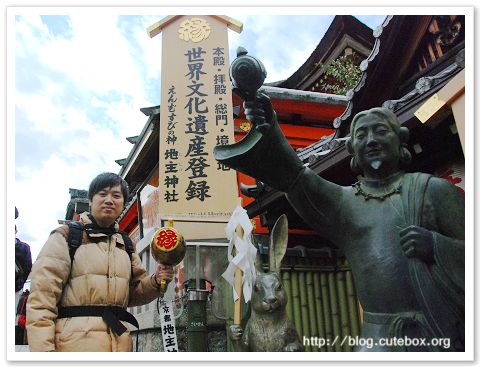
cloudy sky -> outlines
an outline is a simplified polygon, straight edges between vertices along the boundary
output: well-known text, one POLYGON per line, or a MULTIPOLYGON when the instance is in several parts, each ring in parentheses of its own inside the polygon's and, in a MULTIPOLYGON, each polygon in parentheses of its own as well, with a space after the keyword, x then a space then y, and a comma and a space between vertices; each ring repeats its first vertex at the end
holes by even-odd
MULTIPOLYGON (((8 109, 15 123, 7 136, 14 136, 14 160, 10 160, 14 181, 9 194, 21 213, 16 222, 18 229, 18 237, 30 244, 35 258, 52 229, 58 226, 57 219, 64 219, 69 196, 69 188, 87 189, 92 178, 104 171, 118 172, 120 168, 114 160, 127 157, 132 147, 124 138, 139 135, 147 119, 139 108, 158 105, 160 100, 161 36, 150 39, 145 29, 168 14, 128 10, 95 8, 55 9, 38 9, 15 9, 8 14, 8 51, 7 70, 12 77, 8 86, 9 94, 8 109)), ((268 73, 267 82, 285 79, 298 69, 318 44, 335 15, 263 15, 231 13, 225 8, 223 13, 243 22, 244 29, 241 35, 229 30, 231 60, 237 47, 243 46, 263 61, 268 73)), ((376 16, 360 15, 356 17, 373 29, 385 18, 378 9, 376 16)))

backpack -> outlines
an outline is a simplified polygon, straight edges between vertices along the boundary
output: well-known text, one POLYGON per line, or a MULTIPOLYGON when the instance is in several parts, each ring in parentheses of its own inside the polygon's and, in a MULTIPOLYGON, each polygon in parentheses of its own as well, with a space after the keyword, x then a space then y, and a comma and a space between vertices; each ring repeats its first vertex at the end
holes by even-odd
POLYGON ((23 268, 20 263, 20 262, 16 257, 15 259, 15 271, 16 281, 19 278, 24 276, 24 272, 23 268))
POLYGON ((15 292, 17 292, 22 289, 25 282, 24 270, 17 258, 15 260, 15 292))
POLYGON ((30 253, 28 245, 21 241, 16 238, 15 251, 15 290, 16 292, 20 291, 23 287, 30 273, 31 266, 28 262, 28 257, 30 253))
MULTIPOLYGON (((81 222, 73 221, 68 223, 68 227, 69 229, 67 241, 71 262, 73 264, 74 255, 79 246, 82 245, 83 233, 85 229, 81 222)), ((132 260, 132 255, 134 251, 132 240, 130 238, 126 233, 122 231, 117 231, 122 237, 125 245, 125 249, 130 259, 130 263, 132 260)))

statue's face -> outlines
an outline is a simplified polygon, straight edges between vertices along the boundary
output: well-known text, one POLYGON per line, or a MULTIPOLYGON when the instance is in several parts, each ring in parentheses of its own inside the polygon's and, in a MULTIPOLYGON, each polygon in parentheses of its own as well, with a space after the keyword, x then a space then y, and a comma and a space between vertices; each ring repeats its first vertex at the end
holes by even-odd
POLYGON ((390 173, 398 168, 400 141, 398 134, 392 128, 382 117, 374 115, 367 115, 357 120, 352 137, 352 147, 357 159, 358 163, 364 174, 372 173, 376 175, 383 173, 390 173))

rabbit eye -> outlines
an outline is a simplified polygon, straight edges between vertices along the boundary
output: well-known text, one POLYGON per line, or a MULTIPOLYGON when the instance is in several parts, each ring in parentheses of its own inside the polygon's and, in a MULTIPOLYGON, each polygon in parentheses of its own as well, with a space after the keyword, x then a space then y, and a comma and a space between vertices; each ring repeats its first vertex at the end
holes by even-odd
POLYGON ((280 282, 276 287, 276 289, 277 291, 282 289, 282 285, 280 282))
POLYGON ((255 283, 254 287, 254 291, 257 292, 259 291, 259 289, 257 285, 255 283))

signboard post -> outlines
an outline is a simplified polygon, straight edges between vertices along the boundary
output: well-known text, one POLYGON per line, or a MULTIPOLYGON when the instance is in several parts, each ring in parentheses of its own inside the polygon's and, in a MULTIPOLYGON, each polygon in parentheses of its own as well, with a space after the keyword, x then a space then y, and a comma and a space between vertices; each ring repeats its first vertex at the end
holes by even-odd
MULTIPOLYGON (((194 228, 180 229, 187 240, 203 232, 202 237, 216 238, 211 228, 228 222, 238 194, 237 176, 235 171, 216 161, 213 155, 213 148, 218 145, 225 145, 234 143, 234 123, 229 68, 228 28, 238 32, 242 30, 242 24, 225 16, 184 16, 168 16, 147 29, 150 38, 162 32, 162 54, 159 150, 159 223, 167 218, 175 219, 177 224, 184 222, 204 222, 194 228)), ((201 285, 199 263, 200 249, 197 247, 197 285, 189 290, 188 308, 187 347, 188 351, 207 351, 206 303, 208 291, 205 284, 201 285)), ((170 345, 172 351, 177 350, 174 335, 167 335, 172 338, 164 341, 164 346, 170 345)), ((162 321, 162 328, 175 334, 174 329, 162 321)), ((171 318, 166 312, 161 317, 171 318)))
POLYGON ((234 143, 234 133, 232 99, 229 75, 228 40, 227 27, 240 33, 242 25, 230 18, 221 16, 171 16, 151 26, 148 30, 150 37, 162 32, 162 72, 160 118, 159 183, 160 193, 159 218, 172 218, 178 220, 210 222, 228 222, 235 199, 238 195, 236 172, 217 162, 213 156, 213 148, 217 145, 234 143))

